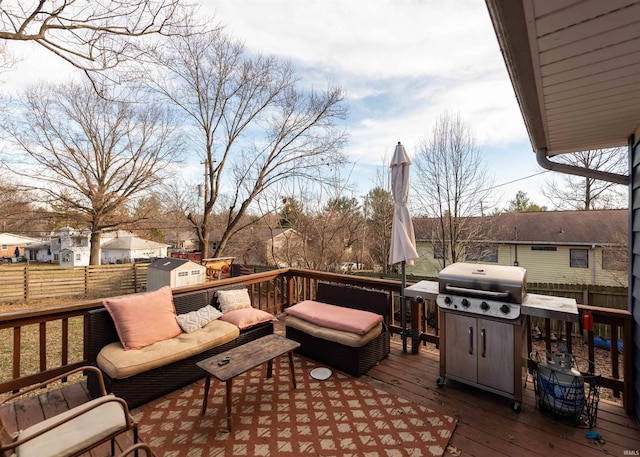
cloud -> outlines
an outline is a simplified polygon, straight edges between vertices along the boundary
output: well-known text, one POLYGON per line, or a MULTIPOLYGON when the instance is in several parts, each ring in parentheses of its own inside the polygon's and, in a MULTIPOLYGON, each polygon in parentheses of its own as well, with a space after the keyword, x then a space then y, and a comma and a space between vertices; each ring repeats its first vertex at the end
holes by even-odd
POLYGON ((526 132, 484 2, 477 0, 446 2, 431 0, 373 0, 366 2, 334 0, 295 1, 287 0, 217 1, 214 11, 216 20, 227 26, 227 32, 243 40, 250 51, 280 56, 293 62, 304 84, 319 90, 332 83, 342 88, 348 97, 351 112, 347 123, 351 136, 349 157, 377 166, 399 139, 412 151, 430 131, 437 118, 446 111, 460 114, 484 147, 503 146, 526 140, 526 132))
POLYGON ((497 47, 484 2, 476 0, 445 2, 433 0, 373 0, 365 2, 336 0, 292 1, 283 0, 257 1, 216 1, 214 12, 216 20, 227 26, 227 30, 245 42, 249 48, 291 58, 310 66, 322 66, 328 70, 357 74, 364 78, 402 77, 407 74, 426 75, 447 75, 454 71, 465 72, 484 64, 497 47))
MULTIPOLYGON (((410 154, 414 154, 420 142, 429 135, 438 117, 445 112, 458 113, 473 132, 492 167, 501 171, 500 176, 515 178, 513 170, 523 170, 522 177, 535 167, 535 157, 530 152, 527 134, 506 70, 485 3, 481 0, 303 0, 221 0, 214 2, 200 0, 202 12, 213 16, 213 23, 221 23, 229 34, 244 42, 248 51, 278 56, 293 63, 303 86, 308 89, 323 90, 331 84, 343 88, 351 111, 345 125, 352 139, 345 152, 356 165, 353 177, 361 181, 359 185, 365 192, 376 179, 376 171, 390 158, 397 141, 402 141, 410 154)), ((68 65, 56 58, 55 67, 42 67, 41 60, 24 55, 29 62, 28 78, 68 74, 68 65)), ((43 53, 32 46, 30 52, 43 53)))

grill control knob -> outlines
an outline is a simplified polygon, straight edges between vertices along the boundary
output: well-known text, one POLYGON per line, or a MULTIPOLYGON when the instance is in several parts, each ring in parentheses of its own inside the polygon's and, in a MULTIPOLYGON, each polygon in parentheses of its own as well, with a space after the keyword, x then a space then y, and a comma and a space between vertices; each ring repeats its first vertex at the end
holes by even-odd
POLYGON ((451 297, 447 296, 445 296, 444 299, 445 304, 450 305, 452 301, 451 297))
POLYGON ((480 305, 480 307, 483 311, 487 311, 489 308, 489 304, 487 302, 483 301, 480 305))
POLYGON ((505 304, 504 304, 500 307, 500 311, 504 314, 508 314, 510 310, 509 306, 505 304))
POLYGON ((470 306, 470 302, 465 298, 466 299, 462 299, 461 303, 464 308, 468 308, 470 306))

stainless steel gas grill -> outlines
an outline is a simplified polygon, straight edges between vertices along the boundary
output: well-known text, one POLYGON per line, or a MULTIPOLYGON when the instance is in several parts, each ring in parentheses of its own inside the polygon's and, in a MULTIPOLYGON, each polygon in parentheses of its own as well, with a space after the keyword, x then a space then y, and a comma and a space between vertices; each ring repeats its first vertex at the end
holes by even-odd
POLYGON ((439 291, 437 302, 440 312, 440 377, 437 385, 442 386, 447 378, 468 384, 514 400, 513 409, 518 412, 521 408, 523 371, 527 357, 523 341, 526 334, 521 306, 526 297, 526 269, 519 267, 456 263, 441 270, 439 277, 439 291))

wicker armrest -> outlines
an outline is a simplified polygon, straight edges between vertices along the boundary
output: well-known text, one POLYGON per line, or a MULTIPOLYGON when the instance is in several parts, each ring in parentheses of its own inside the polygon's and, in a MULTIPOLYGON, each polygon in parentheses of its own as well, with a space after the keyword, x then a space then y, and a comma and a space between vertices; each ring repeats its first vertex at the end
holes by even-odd
POLYGON ((88 361, 94 365, 97 357, 103 347, 114 342, 120 341, 112 318, 106 308, 100 308, 95 310, 91 310, 88 314, 88 355, 88 361))
POLYGON ((319 282, 317 286, 316 300, 322 302, 339 306, 362 310, 372 312, 381 315, 385 323, 390 323, 390 298, 388 293, 383 291, 368 289, 341 284, 336 284, 319 282))

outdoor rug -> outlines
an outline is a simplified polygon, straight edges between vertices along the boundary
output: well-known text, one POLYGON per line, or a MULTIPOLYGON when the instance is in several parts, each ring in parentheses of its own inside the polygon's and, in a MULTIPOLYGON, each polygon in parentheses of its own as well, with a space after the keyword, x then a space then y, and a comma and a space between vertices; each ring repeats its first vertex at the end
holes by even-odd
POLYGON ((456 426, 456 420, 376 388, 334 370, 329 378, 323 381, 314 380, 309 374, 319 364, 294 355, 297 389, 291 388, 288 358, 284 356, 274 360, 273 378, 266 379, 266 364, 235 378, 232 391, 232 433, 227 430, 224 384, 212 379, 206 415, 201 414, 204 391, 204 379, 145 405, 132 412, 139 421, 140 438, 151 447, 156 457, 269 456, 405 456, 442 456, 456 426))

